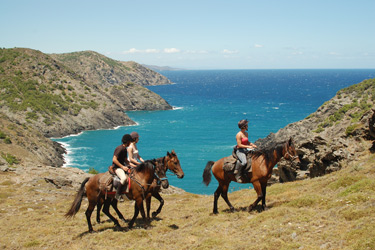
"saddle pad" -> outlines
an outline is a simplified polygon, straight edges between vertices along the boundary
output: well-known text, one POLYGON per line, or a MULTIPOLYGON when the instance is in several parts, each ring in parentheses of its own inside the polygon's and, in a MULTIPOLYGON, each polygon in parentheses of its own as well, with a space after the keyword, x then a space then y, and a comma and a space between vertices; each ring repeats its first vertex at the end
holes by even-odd
POLYGON ((234 171, 236 160, 232 155, 231 156, 225 157, 223 160, 223 170, 226 171, 234 171))
POLYGON ((103 175, 99 180, 99 186, 100 190, 102 190, 111 191, 113 187, 113 177, 108 171, 103 174, 103 175))

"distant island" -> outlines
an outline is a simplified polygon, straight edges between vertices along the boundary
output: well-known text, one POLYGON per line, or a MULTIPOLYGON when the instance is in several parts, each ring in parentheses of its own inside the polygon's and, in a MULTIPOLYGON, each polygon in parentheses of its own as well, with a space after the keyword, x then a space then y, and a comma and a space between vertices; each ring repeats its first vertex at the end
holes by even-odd
POLYGON ((152 70, 153 70, 157 72, 166 71, 172 71, 185 70, 187 69, 175 68, 167 66, 163 66, 149 65, 142 64, 142 66, 143 66, 152 70))

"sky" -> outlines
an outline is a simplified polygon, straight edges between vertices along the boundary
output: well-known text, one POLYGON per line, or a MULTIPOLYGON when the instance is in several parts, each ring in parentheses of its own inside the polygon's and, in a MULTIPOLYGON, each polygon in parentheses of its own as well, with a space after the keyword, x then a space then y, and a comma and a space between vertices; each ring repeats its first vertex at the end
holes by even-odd
POLYGON ((148 65, 167 66, 183 69, 340 69, 375 68, 375 0, 369 0, 237 0, 157 0, 62 0, 0 0, 0 48, 22 47, 39 50, 45 53, 65 53, 89 50, 95 51, 113 59, 123 61, 133 61, 148 65))

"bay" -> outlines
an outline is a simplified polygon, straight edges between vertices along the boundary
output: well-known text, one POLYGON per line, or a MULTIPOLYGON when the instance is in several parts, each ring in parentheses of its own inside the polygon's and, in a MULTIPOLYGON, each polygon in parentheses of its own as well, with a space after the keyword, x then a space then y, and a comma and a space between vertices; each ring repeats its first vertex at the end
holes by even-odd
MULTIPOLYGON (((211 183, 207 188, 202 182, 202 174, 207 161, 215 161, 230 154, 235 141, 235 135, 238 131, 237 122, 242 119, 249 119, 249 137, 252 142, 265 137, 270 133, 274 133, 288 124, 303 119, 314 111, 326 101, 332 98, 338 90, 360 82, 365 79, 375 78, 375 70, 358 69, 354 70, 228 70, 166 71, 160 72, 176 84, 150 87, 148 88, 160 95, 173 106, 175 110, 161 111, 140 111, 126 112, 138 125, 108 130, 86 131, 78 135, 61 138, 55 140, 64 144, 68 151, 66 158, 66 166, 76 167, 86 170, 93 167, 100 172, 106 171, 111 162, 115 147, 121 144, 121 138, 123 134, 137 131, 140 135, 138 146, 141 155, 145 160, 165 156, 168 151, 175 150, 180 160, 185 175, 184 179, 178 179, 174 176, 169 176, 170 184, 181 188, 189 192, 199 194, 211 194, 217 189, 217 181, 213 178, 211 183)), ((230 191, 253 187, 249 184, 243 184, 231 183, 230 191)))

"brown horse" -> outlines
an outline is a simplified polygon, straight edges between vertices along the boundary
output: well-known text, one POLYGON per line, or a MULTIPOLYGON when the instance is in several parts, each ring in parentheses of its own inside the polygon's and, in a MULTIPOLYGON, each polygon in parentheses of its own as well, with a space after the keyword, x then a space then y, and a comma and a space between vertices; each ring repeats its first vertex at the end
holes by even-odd
MULTIPOLYGON (((266 209, 266 192, 267 182, 271 176, 273 167, 277 164, 282 157, 292 162, 294 161, 299 162, 299 158, 296 152, 294 144, 292 139, 287 140, 289 141, 270 146, 269 148, 257 151, 252 154, 252 171, 247 173, 247 177, 246 179, 242 177, 243 183, 252 183, 257 194, 257 198, 254 203, 249 206, 248 211, 250 212, 256 207, 260 200, 262 200, 262 210, 266 209)), ((207 186, 211 180, 211 168, 213 174, 218 181, 219 185, 214 194, 214 201, 213 214, 218 214, 217 203, 220 194, 233 212, 234 208, 228 198, 227 194, 230 182, 236 180, 233 172, 227 172, 223 170, 223 158, 215 162, 209 161, 206 166, 203 173, 203 181, 207 186)))
MULTIPOLYGON (((157 210, 152 213, 152 217, 155 218, 161 211, 164 204, 164 201, 159 192, 161 187, 168 188, 169 184, 167 178, 160 176, 156 176, 150 187, 150 191, 147 195, 146 199, 147 217, 148 221, 150 219, 150 215, 151 201, 152 196, 159 200, 160 204, 157 210)), ((169 170, 176 175, 180 179, 184 177, 184 173, 182 169, 177 155, 173 149, 171 153, 167 152, 167 155, 156 159, 156 165, 163 170, 164 174, 168 170, 169 170)), ((117 199, 113 199, 110 203, 114 209, 121 220, 125 221, 125 220, 122 214, 118 209, 117 205, 118 203, 117 199)), ((102 204, 98 204, 97 209, 97 215, 96 219, 99 224, 100 222, 100 212, 102 204)))
MULTIPOLYGON (((143 205, 143 201, 150 190, 151 185, 155 177, 155 174, 161 177, 165 177, 165 171, 156 164, 156 160, 148 160, 134 168, 129 179, 131 186, 129 192, 124 194, 131 200, 135 200, 135 208, 134 215, 128 225, 130 229, 133 225, 140 211, 146 226, 147 222, 143 205)), ((84 180, 72 204, 70 209, 65 216, 70 217, 74 216, 79 210, 84 195, 87 196, 89 204, 85 213, 88 224, 89 232, 93 232, 93 228, 91 222, 91 215, 94 209, 97 204, 104 204, 103 211, 115 224, 116 226, 121 227, 117 219, 112 216, 109 211, 109 207, 115 195, 115 192, 110 192, 106 193, 99 188, 99 180, 104 174, 103 172, 92 177, 89 177, 84 180)))

